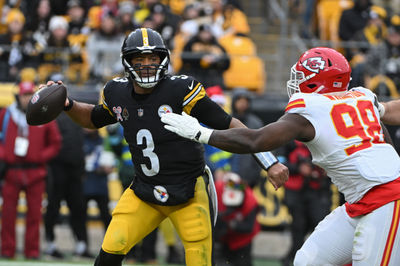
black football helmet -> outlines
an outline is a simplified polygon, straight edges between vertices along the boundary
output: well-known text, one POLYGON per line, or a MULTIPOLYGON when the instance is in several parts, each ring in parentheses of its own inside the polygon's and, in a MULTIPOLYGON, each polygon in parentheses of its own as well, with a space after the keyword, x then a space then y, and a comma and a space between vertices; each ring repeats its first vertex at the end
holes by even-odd
POLYGON ((153 87, 167 74, 168 66, 170 60, 169 51, 166 47, 160 34, 152 29, 148 28, 140 28, 130 33, 124 40, 121 50, 122 63, 126 72, 132 80, 134 80, 140 87, 147 88, 153 87), (132 65, 131 62, 132 58, 139 54, 144 54, 146 53, 155 53, 160 56, 161 62, 159 65, 151 64, 153 65, 132 65), (155 67, 156 71, 154 76, 148 76, 141 77, 140 72, 154 70, 155 67))

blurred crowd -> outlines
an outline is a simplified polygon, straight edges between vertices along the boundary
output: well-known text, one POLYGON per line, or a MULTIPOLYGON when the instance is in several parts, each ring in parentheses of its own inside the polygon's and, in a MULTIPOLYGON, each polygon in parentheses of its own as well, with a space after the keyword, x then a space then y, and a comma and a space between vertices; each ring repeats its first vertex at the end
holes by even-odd
POLYGON ((254 43, 249 37, 250 29, 246 16, 237 0, 68 0, 54 1, 50 0, 14 1, 2 1, 2 19, 0 23, 0 82, 18 80, 19 71, 24 67, 32 67, 38 70, 38 82, 44 82, 55 73, 62 73, 64 82, 80 84, 101 82, 122 74, 123 70, 120 57, 120 47, 125 36, 138 27, 147 27, 157 30, 162 36, 171 52, 172 63, 168 72, 176 74, 183 73, 193 75, 207 86, 216 85, 226 88, 244 87, 257 92, 262 92, 265 84, 265 72, 263 62, 257 55, 254 43))
POLYGON ((317 0, 297 1, 291 1, 293 12, 299 15, 300 25, 299 35, 303 38, 310 41, 315 46, 331 46, 344 54, 351 64, 352 70, 352 81, 349 87, 363 86, 372 90, 380 97, 399 98, 400 88, 400 12, 398 1, 360 0, 317 0))

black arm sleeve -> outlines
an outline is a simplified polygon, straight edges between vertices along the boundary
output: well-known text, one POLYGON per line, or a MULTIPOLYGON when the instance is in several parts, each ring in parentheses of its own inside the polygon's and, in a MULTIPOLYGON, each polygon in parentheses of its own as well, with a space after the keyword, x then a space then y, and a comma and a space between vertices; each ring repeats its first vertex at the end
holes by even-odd
POLYGON ((202 123, 206 125, 211 128, 221 130, 229 128, 232 118, 232 117, 223 110, 219 105, 212 101, 209 97, 205 96, 205 97, 199 100, 193 108, 190 115, 194 116, 202 123))
POLYGON ((116 123, 118 121, 111 115, 110 115, 109 111, 104 108, 103 107, 100 103, 99 105, 97 105, 92 109, 91 116, 91 120, 93 124, 96 128, 100 128, 107 125, 116 123))

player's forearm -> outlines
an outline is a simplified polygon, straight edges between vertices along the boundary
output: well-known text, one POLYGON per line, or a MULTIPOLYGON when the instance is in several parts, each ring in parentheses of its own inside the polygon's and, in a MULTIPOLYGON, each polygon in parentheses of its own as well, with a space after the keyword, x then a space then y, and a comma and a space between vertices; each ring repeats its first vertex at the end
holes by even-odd
POLYGON ((299 134, 300 130, 292 125, 294 120, 286 119, 282 119, 278 121, 270 124, 259 129, 237 128, 226 130, 214 130, 208 140, 208 144, 233 153, 254 153, 274 150, 294 139, 296 139, 299 134))
POLYGON ((384 114, 381 118, 381 119, 385 124, 394 125, 400 125, 400 100, 393 100, 395 101, 385 102, 387 103, 382 103, 385 108, 385 110, 384 114))
POLYGON ((261 149, 260 150, 261 145, 257 145, 256 136, 256 130, 249 129, 245 128, 236 128, 228 130, 214 130, 208 142, 208 144, 233 153, 254 153, 262 151, 266 151, 261 149))
POLYGON ((91 113, 94 107, 94 105, 86 103, 75 101, 72 107, 69 111, 66 111, 67 115, 75 122, 81 126, 87 128, 95 129, 96 128, 92 122, 91 119, 91 113))
MULTIPOLYGON (((253 155, 259 165, 264 169, 268 169, 277 162, 278 162, 277 158, 270 152, 260 152, 253 154, 253 155)), ((230 124, 230 128, 247 128, 241 121, 235 118, 232 118, 232 120, 230 124)))

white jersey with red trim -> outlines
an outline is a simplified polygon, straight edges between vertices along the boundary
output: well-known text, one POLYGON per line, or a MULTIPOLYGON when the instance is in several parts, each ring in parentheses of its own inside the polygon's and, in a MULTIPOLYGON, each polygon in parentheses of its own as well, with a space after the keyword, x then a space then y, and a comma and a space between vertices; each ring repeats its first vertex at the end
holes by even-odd
POLYGON ((377 107, 374 105, 375 95, 368 89, 359 87, 340 94, 314 94, 296 93, 290 99, 285 111, 289 113, 298 114, 310 121, 315 130, 315 136, 313 140, 305 143, 311 152, 314 163, 326 170, 332 181, 345 196, 346 201, 353 203, 361 199, 366 192, 374 186, 392 181, 400 176, 400 159, 394 148, 389 144, 385 143, 377 107))

